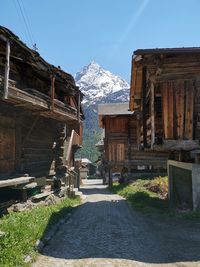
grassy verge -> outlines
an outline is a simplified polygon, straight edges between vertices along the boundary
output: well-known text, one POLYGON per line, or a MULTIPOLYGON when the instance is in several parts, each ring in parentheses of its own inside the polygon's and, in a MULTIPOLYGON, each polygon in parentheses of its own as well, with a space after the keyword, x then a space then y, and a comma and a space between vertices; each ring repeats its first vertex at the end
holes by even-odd
POLYGON ((80 198, 74 198, 72 199, 66 199, 59 203, 54 205, 48 206, 44 206, 38 207, 32 210, 19 213, 12 213, 7 215, 0 219, 0 231, 2 231, 6 234, 0 238, 0 266, 8 267, 19 266, 29 266, 23 261, 27 255, 30 255, 33 260, 36 257, 35 244, 37 240, 42 238, 48 228, 60 220, 61 218, 72 210, 74 205, 80 203, 80 198))
POLYGON ((137 209, 143 212, 150 214, 163 215, 161 216, 174 217, 183 219, 196 220, 200 220, 200 211, 194 211, 196 212, 185 210, 170 210, 168 204, 167 196, 168 190, 168 181, 167 177, 162 177, 158 176, 160 177, 156 177, 148 179, 138 179, 130 184, 124 184, 114 183, 112 187, 109 188, 112 192, 120 195, 124 197, 137 209))
POLYGON ((156 211, 164 212, 168 211, 167 192, 167 177, 157 177, 153 179, 138 179, 133 182, 130 184, 124 184, 114 183, 112 187, 110 187, 110 190, 114 193, 118 194, 124 197, 136 208, 145 212, 149 212, 156 211))

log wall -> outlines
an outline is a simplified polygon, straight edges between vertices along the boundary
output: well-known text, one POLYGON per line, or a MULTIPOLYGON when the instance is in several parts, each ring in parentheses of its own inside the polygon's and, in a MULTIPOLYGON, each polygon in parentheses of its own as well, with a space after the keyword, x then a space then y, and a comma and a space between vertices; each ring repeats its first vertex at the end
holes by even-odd
POLYGON ((65 138, 63 131, 65 124, 36 115, 32 115, 29 113, 24 111, 20 111, 16 108, 1 102, 0 111, 0 178, 4 178, 8 175, 23 174, 27 173, 33 176, 43 176, 55 174, 57 168, 63 164, 63 155, 60 154, 63 152, 64 137, 65 138))
POLYGON ((25 173, 37 174, 46 175, 55 171, 55 149, 56 135, 57 125, 54 121, 43 118, 37 118, 35 115, 30 117, 24 117, 21 121, 21 139, 17 144, 22 147, 21 156, 21 171, 25 173), (33 124, 34 128, 32 130, 33 124))
POLYGON ((197 142, 200 140, 200 73, 200 50, 190 49, 181 49, 178 54, 175 49, 168 50, 163 49, 159 52, 157 49, 149 51, 144 50, 136 51, 137 58, 133 58, 131 80, 130 106, 131 110, 136 110, 141 114, 138 138, 139 142, 143 148, 170 150, 170 145, 166 147, 165 144, 170 141, 179 141, 177 148, 173 143, 173 150, 181 150, 180 142, 188 141, 187 150, 194 150, 194 141, 197 142), (141 82, 141 74, 137 74, 138 69, 142 69, 142 74, 144 82, 137 86, 139 80, 141 82), (191 142, 191 148, 189 148, 189 142, 191 142), (159 144, 161 147, 154 147, 159 144))

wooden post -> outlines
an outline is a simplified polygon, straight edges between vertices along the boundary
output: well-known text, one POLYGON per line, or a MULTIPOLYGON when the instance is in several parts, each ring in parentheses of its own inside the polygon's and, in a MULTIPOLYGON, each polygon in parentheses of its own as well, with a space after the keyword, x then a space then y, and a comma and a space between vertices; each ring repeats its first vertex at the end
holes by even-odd
POLYGON ((9 79, 10 63, 10 43, 7 39, 6 46, 6 58, 5 71, 4 86, 4 93, 3 97, 4 99, 8 99, 8 93, 9 79))
POLYGON ((137 114, 136 118, 137 120, 137 149, 140 150, 141 146, 141 114, 137 114))
POLYGON ((80 94, 80 90, 78 93, 78 112, 77 110, 78 123, 80 123, 80 111, 81 103, 80 94))
POLYGON ((53 74, 51 77, 51 108, 53 112, 54 110, 54 106, 55 92, 55 77, 53 74))
POLYGON ((109 170, 109 186, 112 186, 113 185, 112 176, 112 172, 110 167, 109 170))
POLYGON ((142 74, 142 109, 143 119, 142 117, 143 123, 143 147, 145 148, 147 145, 147 137, 146 120, 146 67, 143 67, 142 74))
POLYGON ((177 130, 178 127, 177 122, 177 111, 176 102, 177 101, 176 97, 177 99, 176 94, 176 85, 177 84, 173 83, 173 139, 175 139, 176 140, 178 135, 177 130))
POLYGON ((186 97, 186 93, 188 85, 187 81, 184 81, 184 103, 183 118, 183 138, 185 138, 186 128, 186 99, 187 101, 186 97))
POLYGON ((128 160, 131 160, 131 128, 130 123, 131 117, 128 117, 128 160))
POLYGON ((155 142, 155 92, 154 85, 152 82, 151 87, 151 149, 153 149, 153 146, 155 142))

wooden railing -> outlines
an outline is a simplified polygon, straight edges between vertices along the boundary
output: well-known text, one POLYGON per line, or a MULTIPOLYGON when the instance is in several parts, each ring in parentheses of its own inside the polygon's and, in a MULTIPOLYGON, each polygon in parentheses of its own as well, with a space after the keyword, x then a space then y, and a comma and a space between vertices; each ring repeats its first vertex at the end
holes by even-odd
POLYGON ((80 146, 82 142, 81 143, 81 139, 80 136, 74 131, 76 130, 72 130, 71 136, 70 138, 68 147, 66 157, 66 165, 69 166, 70 166, 72 157, 73 147, 74 146, 80 146))

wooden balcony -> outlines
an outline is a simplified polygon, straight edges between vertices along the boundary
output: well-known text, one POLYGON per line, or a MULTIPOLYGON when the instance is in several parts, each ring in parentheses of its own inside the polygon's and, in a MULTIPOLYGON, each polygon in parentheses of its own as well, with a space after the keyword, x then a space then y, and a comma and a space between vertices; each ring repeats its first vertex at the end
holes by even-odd
POLYGON ((77 121, 78 119, 78 114, 77 109, 65 104, 62 102, 56 99, 54 99, 52 104, 52 99, 48 96, 34 89, 27 88, 23 90, 22 90, 10 85, 12 82, 9 81, 8 98, 9 99, 5 99, 5 102, 13 104, 16 107, 21 107, 31 111, 37 115, 38 114, 44 117, 46 117, 61 121, 77 121))

